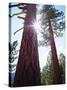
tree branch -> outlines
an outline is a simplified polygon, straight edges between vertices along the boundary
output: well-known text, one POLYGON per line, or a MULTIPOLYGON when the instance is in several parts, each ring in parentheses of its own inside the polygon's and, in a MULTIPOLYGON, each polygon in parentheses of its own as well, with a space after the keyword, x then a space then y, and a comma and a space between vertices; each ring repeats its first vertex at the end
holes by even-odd
POLYGON ((17 7, 21 5, 27 5, 24 3, 18 3, 20 4, 15 4, 13 5, 9 4, 9 8, 17 7))
POLYGON ((19 31, 23 29, 25 27, 23 27, 19 29, 15 32, 14 31, 14 35, 19 31))
POLYGON ((19 10, 20 9, 26 10, 27 8, 27 6, 18 6, 19 10))
POLYGON ((19 19, 26 19, 24 17, 18 16, 19 19))
POLYGON ((14 16, 22 14, 24 12, 20 12, 18 13, 14 13, 13 15, 9 15, 9 17, 14 17, 14 16))

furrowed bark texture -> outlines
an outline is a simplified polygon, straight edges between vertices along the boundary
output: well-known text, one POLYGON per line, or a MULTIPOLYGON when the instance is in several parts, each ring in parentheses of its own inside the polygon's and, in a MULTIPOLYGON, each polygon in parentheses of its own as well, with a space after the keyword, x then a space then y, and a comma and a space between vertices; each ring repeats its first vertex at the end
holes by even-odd
POLYGON ((52 60, 53 72, 53 84, 62 84, 62 81, 60 71, 59 63, 57 53, 55 44, 54 37, 53 33, 50 19, 49 20, 49 27, 50 39, 50 43, 52 56, 52 60))
POLYGON ((34 20, 36 20, 36 5, 32 4, 30 4, 29 6, 28 4, 27 11, 28 11, 25 19, 24 26, 23 39, 22 37, 20 49, 18 62, 17 65, 15 77, 14 84, 15 87, 24 86, 29 86, 40 85, 40 69, 39 65, 38 50, 37 35, 37 34, 34 27, 32 25, 34 20))

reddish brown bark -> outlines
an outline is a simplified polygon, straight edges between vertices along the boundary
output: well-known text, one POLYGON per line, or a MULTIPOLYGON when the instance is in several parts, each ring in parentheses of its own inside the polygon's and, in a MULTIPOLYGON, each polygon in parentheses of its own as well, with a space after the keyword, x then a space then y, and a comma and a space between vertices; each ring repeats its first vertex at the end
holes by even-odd
POLYGON ((39 64, 38 51, 37 36, 37 34, 34 29, 33 26, 31 26, 33 22, 33 20, 36 20, 36 5, 32 4, 33 5, 28 5, 27 11, 28 11, 27 15, 25 19, 24 28, 23 37, 21 42, 21 46, 20 49, 18 62, 16 70, 15 78, 14 82, 14 86, 29 86, 36 85, 40 85, 40 69, 39 64))
POLYGON ((54 37, 53 33, 50 19, 49 20, 49 29, 50 39, 50 43, 52 56, 52 60, 53 72, 53 84, 61 84, 62 82, 61 77, 59 64, 58 59, 56 48, 55 44, 54 37))

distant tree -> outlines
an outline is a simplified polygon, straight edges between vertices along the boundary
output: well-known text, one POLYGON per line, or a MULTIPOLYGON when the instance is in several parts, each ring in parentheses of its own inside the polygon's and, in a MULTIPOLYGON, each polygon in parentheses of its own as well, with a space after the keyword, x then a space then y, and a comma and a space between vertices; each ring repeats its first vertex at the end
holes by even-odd
POLYGON ((57 54, 56 48, 55 44, 54 35, 58 37, 61 36, 62 36, 65 26, 64 13, 63 12, 56 9, 54 5, 43 5, 43 7, 40 13, 42 14, 42 16, 40 20, 41 22, 42 31, 41 32, 43 39, 43 41, 39 41, 41 42, 38 44, 42 45, 46 45, 46 46, 50 44, 51 50, 52 58, 51 61, 52 59, 53 73, 53 83, 56 84, 61 84, 62 83, 61 78, 60 70, 59 65, 57 54))
POLYGON ((15 72, 16 68, 16 64, 14 64, 14 62, 17 58, 17 56, 18 50, 16 49, 18 44, 18 43, 19 42, 15 41, 11 44, 9 41, 9 86, 11 86, 13 82, 12 83, 11 73, 14 72, 15 72))
MULTIPOLYGON (((41 73, 41 84, 44 85, 52 85, 53 83, 53 69, 51 61, 51 57, 50 54, 47 58, 47 60, 46 64, 43 68, 42 72, 41 73)), ((59 63, 61 74, 62 84, 66 83, 65 82, 65 57, 63 53, 60 53, 59 58, 59 63)))
POLYGON ((44 85, 49 85, 53 84, 53 73, 51 60, 51 54, 49 54, 48 58, 47 56, 47 61, 45 66, 44 66, 42 71, 41 74, 41 84, 44 85))
POLYGON ((63 85, 65 82, 65 57, 63 53, 60 53, 59 58, 60 69, 61 73, 62 81, 63 85))

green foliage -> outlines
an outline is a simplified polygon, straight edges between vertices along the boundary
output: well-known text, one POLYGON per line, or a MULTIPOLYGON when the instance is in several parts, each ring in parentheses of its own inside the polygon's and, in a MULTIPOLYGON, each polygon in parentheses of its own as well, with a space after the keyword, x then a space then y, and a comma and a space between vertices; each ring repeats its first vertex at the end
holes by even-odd
MULTIPOLYGON (((41 84, 44 85, 51 85, 53 81, 53 73, 51 61, 51 56, 48 56, 47 59, 46 65, 44 66, 42 71, 41 74, 41 84)), ((59 61, 60 69, 62 78, 62 82, 64 85, 65 81, 65 58, 64 54, 61 53, 59 56, 59 61)))
POLYGON ((13 44, 9 43, 9 71, 11 72, 15 70, 16 64, 14 64, 14 62, 17 58, 17 56, 18 50, 16 50, 18 43, 17 41, 14 41, 13 44))
POLYGON ((44 46, 45 45, 45 46, 48 46, 50 43, 49 41, 50 40, 50 37, 49 37, 49 32, 43 30, 41 31, 42 37, 45 38, 43 40, 39 41, 39 44, 38 44, 40 47, 41 45, 44 46), (45 40, 44 40, 45 39, 45 40))
POLYGON ((65 57, 62 52, 59 57, 59 61, 61 74, 62 78, 62 82, 65 83, 65 57))
POLYGON ((41 84, 44 85, 48 85, 52 84, 52 80, 53 82, 52 77, 52 73, 53 75, 52 68, 51 60, 50 53, 48 57, 47 56, 47 61, 45 66, 44 66, 42 71, 41 74, 41 84))
POLYGON ((43 5, 43 7, 41 11, 40 12, 41 16, 40 20, 42 31, 41 29, 41 34, 43 38, 43 40, 39 42, 39 46, 42 45, 43 46, 44 45, 48 45, 50 44, 49 40, 50 42, 50 37, 48 29, 49 29, 49 19, 50 19, 53 31, 56 37, 57 36, 58 37, 63 35, 63 33, 65 26, 65 17, 63 12, 56 9, 57 8, 53 5, 43 5), (43 42, 42 43, 42 41, 43 41, 43 42))
POLYGON ((41 84, 44 85, 48 85, 52 84, 52 69, 51 65, 46 65, 43 69, 43 70, 41 74, 41 84))

